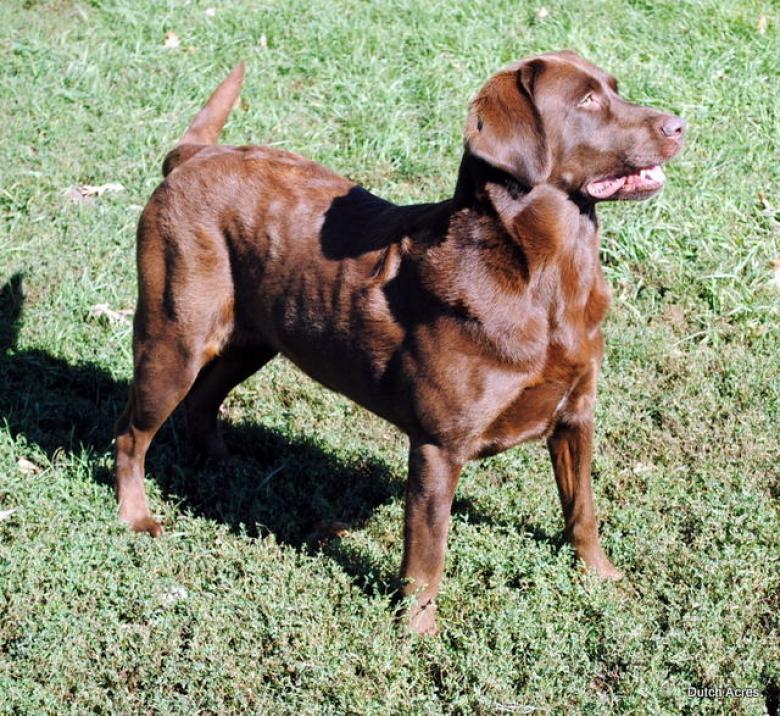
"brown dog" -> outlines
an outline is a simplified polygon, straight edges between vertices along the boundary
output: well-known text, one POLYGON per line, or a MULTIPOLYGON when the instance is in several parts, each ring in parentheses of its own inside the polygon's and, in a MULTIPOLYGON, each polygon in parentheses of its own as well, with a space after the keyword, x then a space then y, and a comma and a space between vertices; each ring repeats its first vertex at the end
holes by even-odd
POLYGON ((119 517, 137 530, 159 535, 163 528, 150 514, 144 488, 144 457, 153 435, 183 399, 193 442, 212 456, 226 453, 217 425, 218 408, 230 390, 280 352, 321 383, 340 392, 403 430, 410 438, 402 593, 415 596, 407 616, 413 631, 435 631, 434 602, 442 574, 451 503, 462 466, 468 460, 497 453, 529 439, 547 439, 565 519, 565 533, 581 560, 600 577, 620 577, 600 546, 590 478, 594 399, 602 349, 601 326, 610 298, 600 268, 596 202, 607 199, 644 199, 659 191, 665 179, 659 165, 679 153, 686 124, 677 117, 626 102, 618 94, 614 78, 570 51, 532 57, 501 70, 481 89, 468 110, 464 153, 453 198, 437 203, 397 207, 301 156, 265 146, 213 146, 239 91, 244 71, 240 64, 217 89, 164 164, 165 179, 148 202, 138 227, 139 300, 134 324, 134 380, 128 405, 118 424, 116 446, 119 517))

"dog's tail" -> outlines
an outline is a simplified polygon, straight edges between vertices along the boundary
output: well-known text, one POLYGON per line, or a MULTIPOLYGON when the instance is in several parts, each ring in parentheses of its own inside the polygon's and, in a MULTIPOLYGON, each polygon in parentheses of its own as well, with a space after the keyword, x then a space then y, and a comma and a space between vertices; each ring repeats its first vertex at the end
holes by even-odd
POLYGON ((163 164, 163 175, 167 176, 172 170, 202 150, 205 146, 215 144, 220 133, 231 111, 237 103, 239 94, 245 71, 244 62, 237 64, 223 82, 216 88, 203 108, 194 118, 185 133, 174 148, 166 157, 163 164))
POLYGON ((216 89, 212 94, 204 107, 194 118, 177 146, 188 144, 194 144, 207 145, 216 143, 217 138, 225 123, 230 112, 237 102, 241 85, 245 74, 245 67, 243 61, 235 66, 228 76, 216 89))

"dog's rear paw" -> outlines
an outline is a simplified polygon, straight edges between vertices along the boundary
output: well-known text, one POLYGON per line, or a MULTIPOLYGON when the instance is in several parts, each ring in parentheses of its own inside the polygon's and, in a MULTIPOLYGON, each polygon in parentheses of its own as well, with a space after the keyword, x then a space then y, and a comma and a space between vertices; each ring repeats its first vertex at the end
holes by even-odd
POLYGON ((120 516, 120 520, 128 524, 134 532, 146 533, 155 538, 160 537, 163 533, 164 530, 162 524, 150 515, 141 518, 129 519, 125 519, 120 516))
POLYGON ((211 434, 205 437, 195 438, 191 438, 191 453, 194 464, 198 466, 217 466, 228 461, 231 456, 231 454, 220 434, 211 434))

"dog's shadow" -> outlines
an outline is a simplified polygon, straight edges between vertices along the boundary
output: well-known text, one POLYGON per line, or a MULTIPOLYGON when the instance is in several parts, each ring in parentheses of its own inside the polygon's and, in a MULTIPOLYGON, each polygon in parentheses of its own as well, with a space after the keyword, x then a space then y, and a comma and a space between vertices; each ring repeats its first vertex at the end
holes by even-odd
MULTIPOLYGON (((222 431, 233 456, 224 463, 199 465, 190 461, 183 421, 176 413, 158 433, 147 457, 147 476, 155 481, 166 500, 177 502, 182 510, 228 525, 231 530, 251 535, 273 534, 278 542, 312 552, 322 550, 341 565, 357 585, 368 592, 390 592, 393 587, 400 550, 402 524, 398 524, 398 555, 380 562, 366 551, 336 537, 344 530, 361 529, 380 506, 403 498, 404 476, 380 459, 369 457, 343 460, 311 438, 291 436, 256 423, 225 424, 222 431)), ((19 349, 17 345, 24 300, 21 274, 14 275, 0 290, 0 417, 13 435, 40 449, 53 459, 57 451, 90 452, 100 456, 110 450, 114 423, 127 398, 128 384, 92 362, 73 364, 39 349, 19 349)), ((469 522, 489 521, 468 498, 458 497, 452 511, 468 514, 469 522)), ((113 476, 102 460, 96 460, 93 473, 97 481, 111 487, 113 476)), ((559 539, 540 533, 534 538, 558 544, 559 539)))
MULTIPOLYGON (((177 503, 182 510, 228 525, 231 530, 253 536, 271 533, 278 542, 309 551, 326 550, 364 590, 389 589, 395 575, 389 566, 376 564, 368 555, 340 543, 336 534, 363 526, 378 507, 403 495, 403 477, 378 458, 341 459, 311 438, 286 435, 277 430, 253 423, 225 424, 222 429, 232 456, 222 464, 200 464, 190 459, 183 419, 178 413, 168 420, 156 437, 147 457, 147 476, 156 482, 165 499, 177 503)), ((22 274, 15 274, 0 290, 0 416, 13 436, 37 447, 53 460, 57 451, 86 452, 99 456, 110 450, 115 422, 126 401, 129 386, 95 363, 72 364, 43 350, 17 348, 17 337, 21 327, 24 299, 22 274)), ((95 460, 93 474, 98 482, 112 487, 113 475, 103 460, 95 460)))

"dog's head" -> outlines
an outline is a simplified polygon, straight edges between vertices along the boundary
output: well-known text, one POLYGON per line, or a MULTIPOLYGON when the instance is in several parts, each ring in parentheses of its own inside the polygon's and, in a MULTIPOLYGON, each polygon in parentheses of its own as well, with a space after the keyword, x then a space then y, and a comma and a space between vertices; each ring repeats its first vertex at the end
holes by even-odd
POLYGON ((524 186, 551 184, 571 194, 579 194, 592 201, 612 199, 645 199, 659 191, 666 180, 660 165, 680 152, 686 127, 684 120, 673 115, 627 102, 619 95, 616 79, 570 50, 533 57, 513 64, 491 77, 470 104, 465 134, 466 152, 513 176, 524 186))

